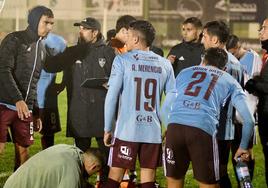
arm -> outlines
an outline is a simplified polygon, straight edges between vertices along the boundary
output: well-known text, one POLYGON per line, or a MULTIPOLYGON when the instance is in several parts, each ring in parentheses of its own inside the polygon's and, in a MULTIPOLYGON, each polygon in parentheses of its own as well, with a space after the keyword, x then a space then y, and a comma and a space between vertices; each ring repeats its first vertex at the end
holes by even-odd
POLYGON ((109 86, 105 101, 105 123, 104 132, 105 130, 104 137, 104 142, 106 146, 110 146, 111 133, 112 129, 112 125, 113 119, 115 115, 116 107, 121 88, 122 88, 123 82, 123 67, 122 63, 119 58, 115 58, 114 62, 113 63, 112 69, 108 85, 109 86))
POLYGON ((258 92, 256 93, 261 93, 268 94, 268 64, 266 64, 261 75, 261 78, 260 79, 256 79, 255 82, 256 82, 255 89, 258 92))
POLYGON ((171 49, 168 54, 167 57, 167 58, 171 63, 173 67, 175 66, 176 56, 174 52, 174 48, 171 48, 171 49))
POLYGON ((13 105, 15 105, 20 119, 28 118, 30 116, 30 112, 26 103, 25 102, 21 92, 19 89, 14 77, 13 78, 13 73, 15 69, 16 65, 16 59, 18 46, 19 41, 18 38, 11 34, 10 33, 2 42, 0 48, 0 83, 2 91, 3 92, 11 98, 12 104, 13 105))
POLYGON ((246 96, 242 89, 243 88, 237 87, 232 95, 232 100, 231 98, 232 103, 240 115, 241 115, 243 122, 242 137, 240 145, 240 148, 246 150, 248 147, 248 143, 252 135, 254 124, 254 118, 250 110, 246 100, 246 96))
POLYGON ((163 124, 167 127, 168 123, 167 125, 168 119, 168 115, 171 109, 171 106, 176 97, 176 82, 173 71, 172 67, 169 63, 168 67, 169 69, 168 73, 168 77, 165 86, 165 91, 166 97, 161 109, 160 113, 160 117, 162 124, 163 124))
POLYGON ((169 114, 172 109, 172 105, 176 98, 176 93, 175 89, 172 91, 167 93, 167 94, 161 108, 160 117, 162 123, 166 128, 168 125, 169 114))
POLYGON ((16 59, 18 46, 18 42, 19 42, 17 38, 11 34, 10 33, 2 42, 0 48, 0 83, 2 91, 6 93, 12 100, 14 106, 18 101, 22 101, 24 100, 21 92, 18 87, 16 82, 13 76, 13 72, 16 66, 16 59))
POLYGON ((114 49, 110 47, 108 49, 106 46, 104 53, 105 58, 107 61, 106 65, 105 63, 106 69, 106 71, 105 69, 107 75, 105 75, 109 77, 111 72, 112 64, 115 57, 115 53, 114 49))
POLYGON ((51 73, 59 72, 69 67, 75 63, 77 59, 83 59, 86 55, 88 53, 87 48, 88 50, 88 44, 79 44, 74 46, 68 47, 61 53, 60 53, 55 56, 47 56, 44 66, 44 70, 48 72, 53 72, 51 73))

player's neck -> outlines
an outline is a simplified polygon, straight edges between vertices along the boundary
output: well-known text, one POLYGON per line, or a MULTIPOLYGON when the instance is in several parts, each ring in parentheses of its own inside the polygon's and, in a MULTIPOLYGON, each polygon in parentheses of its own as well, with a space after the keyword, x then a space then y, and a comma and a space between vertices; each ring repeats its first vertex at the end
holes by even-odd
POLYGON ((149 51, 149 47, 142 45, 138 45, 136 46, 131 50, 138 50, 145 51, 149 51))

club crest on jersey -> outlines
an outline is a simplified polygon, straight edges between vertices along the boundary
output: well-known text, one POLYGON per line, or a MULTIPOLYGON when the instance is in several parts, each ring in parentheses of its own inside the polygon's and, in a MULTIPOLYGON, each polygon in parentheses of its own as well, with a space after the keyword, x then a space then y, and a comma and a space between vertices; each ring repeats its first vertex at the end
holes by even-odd
POLYGON ((103 68, 106 62, 106 59, 104 58, 98 58, 99 65, 103 68))
POLYGON ((138 54, 133 55, 134 58, 138 61, 139 59, 138 54))

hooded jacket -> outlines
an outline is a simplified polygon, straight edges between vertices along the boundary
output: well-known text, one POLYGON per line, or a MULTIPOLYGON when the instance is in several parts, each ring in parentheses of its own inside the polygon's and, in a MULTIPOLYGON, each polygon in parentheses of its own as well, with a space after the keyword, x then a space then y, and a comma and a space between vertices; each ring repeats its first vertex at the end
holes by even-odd
POLYGON ((38 26, 40 19, 44 12, 48 8, 39 6, 29 13, 28 20, 29 25, 26 30, 14 32, 7 35, 3 40, 0 46, 0 103, 2 103, 15 106, 17 101, 24 100, 28 106, 31 111, 36 101, 36 90, 37 82, 39 78, 41 69, 41 63, 45 56, 45 49, 42 47, 41 38, 38 37, 38 26))

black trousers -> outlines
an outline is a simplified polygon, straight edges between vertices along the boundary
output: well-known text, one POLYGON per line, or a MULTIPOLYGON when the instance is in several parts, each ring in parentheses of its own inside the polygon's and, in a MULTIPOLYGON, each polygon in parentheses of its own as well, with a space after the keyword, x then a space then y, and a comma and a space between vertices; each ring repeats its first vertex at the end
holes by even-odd
POLYGON ((268 188, 268 115, 266 114, 267 115, 258 114, 258 122, 259 134, 263 150, 265 165, 265 172, 266 184, 268 188))

